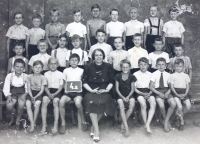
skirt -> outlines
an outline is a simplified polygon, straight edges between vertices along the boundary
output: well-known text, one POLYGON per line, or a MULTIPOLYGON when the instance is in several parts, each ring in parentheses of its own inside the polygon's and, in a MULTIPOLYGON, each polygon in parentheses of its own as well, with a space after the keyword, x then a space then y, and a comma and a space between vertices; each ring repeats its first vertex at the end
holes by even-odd
POLYGON ((133 42, 133 36, 126 36, 126 44, 125 42, 126 49, 127 51, 135 46, 133 42))
POLYGON ((154 35, 147 34, 146 40, 146 44, 145 42, 148 53, 154 52, 155 50, 154 46, 153 45, 156 38, 160 38, 162 36, 154 35))
MULTIPOLYGON (((175 88, 175 91, 179 94, 185 94, 186 89, 182 88, 175 88)), ((188 99, 189 99, 188 94, 185 98, 184 96, 184 99, 180 99, 182 102, 188 99)), ((178 98, 180 97, 178 97, 174 95, 176 94, 172 93, 173 96, 178 98)))

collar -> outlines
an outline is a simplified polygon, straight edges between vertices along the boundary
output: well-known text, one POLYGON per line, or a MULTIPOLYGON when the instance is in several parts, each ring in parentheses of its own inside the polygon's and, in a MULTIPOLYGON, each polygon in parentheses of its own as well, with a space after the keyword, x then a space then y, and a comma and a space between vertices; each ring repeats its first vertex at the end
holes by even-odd
POLYGON ((101 43, 97 42, 99 43, 96 44, 101 45, 105 44, 105 42, 101 43))
POLYGON ((71 70, 75 70, 78 69, 78 66, 75 68, 70 67, 71 70))
POLYGON ((133 50, 142 49, 141 45, 140 47, 138 47, 134 46, 133 49, 133 50))
POLYGON ((53 74, 57 72, 57 70, 52 72, 51 70, 49 71, 51 75, 52 74, 53 74))
POLYGON ((183 72, 179 73, 175 71, 175 74, 179 74, 177 75, 183 74, 183 72))
POLYGON ((150 17, 150 19, 155 20, 159 19, 157 18, 159 17, 150 17))
POLYGON ((159 70, 155 71, 160 74, 163 73, 163 74, 167 71, 160 72, 159 70))
POLYGON ((105 64, 103 61, 101 65, 97 65, 95 62, 95 60, 93 64, 94 66, 94 67, 98 69, 102 69, 104 64, 105 64))
POLYGON ((131 18, 130 22, 137 22, 138 20, 137 19, 133 20, 131 18))
POLYGON ((18 77, 23 77, 23 73, 19 76, 16 75, 14 71, 12 74, 12 75, 18 77))
POLYGON ((39 55, 38 53, 39 57, 43 57, 42 56, 46 57, 47 55, 47 53, 43 54, 39 53, 39 55))
POLYGON ((22 28, 23 25, 21 24, 19 25, 15 24, 14 27, 17 28, 22 28))
POLYGON ((117 50, 119 49, 114 50, 117 52, 122 52, 123 50, 124 49, 117 50))
POLYGON ((118 21, 113 22, 115 21, 111 21, 111 23, 118 23, 120 21, 116 20, 118 21))
POLYGON ((54 23, 50 22, 51 25, 56 25, 54 26, 58 25, 62 25, 61 24, 60 22, 54 23))
POLYGON ((177 21, 178 20, 173 21, 175 20, 170 20, 171 23, 176 23, 177 21))
POLYGON ((144 72, 143 72, 140 70, 139 69, 140 74, 147 74, 148 71, 144 72))
POLYGON ((81 49, 80 47, 78 48, 73 48, 72 51, 77 51, 81 49))
POLYGON ((57 48, 57 50, 66 51, 67 51, 67 48, 59 48, 61 47, 57 48))
POLYGON ((81 22, 74 22, 76 21, 72 22, 76 24, 81 24, 81 22))

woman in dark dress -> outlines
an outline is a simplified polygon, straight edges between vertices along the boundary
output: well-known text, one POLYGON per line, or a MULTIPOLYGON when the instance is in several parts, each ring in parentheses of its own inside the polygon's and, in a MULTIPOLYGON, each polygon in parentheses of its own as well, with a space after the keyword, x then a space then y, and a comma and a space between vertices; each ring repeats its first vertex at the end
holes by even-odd
POLYGON ((105 58, 105 54, 103 50, 99 49, 97 49, 93 52, 92 56, 92 60, 93 58, 94 62, 87 66, 85 69, 83 76, 83 86, 86 90, 87 91, 84 97, 84 101, 85 111, 87 115, 88 113, 90 117, 92 122, 91 132, 90 134, 93 139, 95 142, 99 141, 99 130, 98 121, 102 118, 103 114, 113 116, 115 111, 115 103, 110 94, 109 94, 113 86, 114 73, 113 69, 111 65, 107 63, 104 63, 103 60, 105 58))

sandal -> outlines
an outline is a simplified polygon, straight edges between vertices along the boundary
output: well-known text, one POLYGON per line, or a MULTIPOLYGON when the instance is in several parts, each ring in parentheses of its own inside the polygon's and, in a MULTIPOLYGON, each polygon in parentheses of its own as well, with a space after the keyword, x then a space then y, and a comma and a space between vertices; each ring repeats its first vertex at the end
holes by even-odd
POLYGON ((94 133, 90 133, 90 137, 93 138, 94 137, 94 133))
POLYGON ((95 142, 99 142, 99 137, 93 137, 93 141, 95 142))

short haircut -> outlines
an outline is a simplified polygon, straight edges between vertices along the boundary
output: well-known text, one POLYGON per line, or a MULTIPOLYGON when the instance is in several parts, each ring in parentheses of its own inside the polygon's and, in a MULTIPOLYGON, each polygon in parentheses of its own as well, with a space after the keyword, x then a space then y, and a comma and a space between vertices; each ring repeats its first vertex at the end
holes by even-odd
POLYGON ((42 62, 43 61, 37 60, 33 63, 33 67, 39 65, 43 66, 42 67, 43 69, 44 65, 42 62))
POLYGON ((92 59, 95 60, 95 53, 98 51, 102 53, 103 57, 104 60, 105 58, 105 54, 103 50, 99 48, 98 48, 94 50, 92 54, 92 59))
POLYGON ((180 43, 176 43, 178 44, 174 44, 174 49, 177 47, 181 47, 183 50, 183 45, 180 43))
POLYGON ((131 11, 132 10, 134 9, 138 11, 138 8, 134 7, 131 7, 129 10, 129 15, 131 11))
POLYGON ((119 11, 117 9, 113 8, 112 10, 111 8, 110 15, 111 15, 113 11, 117 11, 119 15, 119 11))
POLYGON ((19 58, 14 61, 14 65, 15 67, 16 63, 20 63, 23 64, 24 68, 25 67, 25 63, 23 59, 19 58))
POLYGON ((15 44, 14 42, 14 46, 13 48, 14 50, 16 46, 21 46, 24 50, 24 43, 20 42, 16 42, 15 44))
POLYGON ((79 9, 75 9, 73 12, 73 14, 75 14, 79 12, 81 13, 81 16, 83 14, 81 10, 79 9))
POLYGON ((77 58, 78 60, 78 62, 80 62, 80 58, 78 54, 74 53, 70 55, 69 60, 71 60, 73 58, 77 58))
POLYGON ((96 8, 100 9, 98 10, 101 11, 101 7, 97 4, 95 4, 91 6, 91 11, 96 8))
POLYGON ((71 37, 71 41, 72 41, 77 39, 82 40, 82 37, 78 36, 80 35, 75 34, 71 37))
POLYGON ((158 64, 158 62, 165 62, 166 64, 166 59, 162 57, 161 57, 156 60, 156 64, 158 64))
POLYGON ((46 39, 40 39, 39 41, 38 39, 37 46, 41 43, 45 42, 48 47, 48 43, 46 39))
POLYGON ((23 19, 24 19, 24 16, 22 12, 17 12, 15 13, 14 13, 13 17, 15 20, 15 16, 18 14, 21 14, 23 19))
POLYGON ((156 41, 160 41, 163 42, 162 38, 160 37, 156 38, 155 37, 154 44, 156 41))
POLYGON ((58 59, 54 57, 50 57, 48 61, 48 63, 49 65, 51 61, 54 60, 56 61, 59 66, 59 62, 58 59))
POLYGON ((137 33, 133 35, 133 39, 136 37, 141 37, 142 40, 142 35, 139 33, 137 33))
POLYGON ((156 7, 158 10, 158 6, 156 4, 152 4, 151 6, 150 4, 149 11, 152 7, 156 7))
POLYGON ((106 36, 106 32, 102 29, 98 29, 96 32, 96 36, 98 32, 101 32, 105 34, 106 36))
POLYGON ((113 41, 114 43, 116 39, 120 38, 122 41, 123 43, 124 41, 122 37, 114 37, 114 41, 113 41))
POLYGON ((68 39, 66 35, 64 34, 62 34, 58 36, 59 41, 61 38, 65 38, 67 42, 68 40, 68 39))
POLYGON ((139 66, 140 62, 143 62, 149 65, 149 61, 146 57, 142 57, 138 60, 138 64, 139 66))
POLYGON ((131 62, 129 60, 125 59, 123 60, 121 60, 120 65, 121 69, 123 65, 125 63, 129 65, 131 68, 131 62))
POLYGON ((50 17, 52 14, 53 13, 57 12, 59 16, 60 14, 58 10, 59 9, 54 8, 50 11, 50 17))
POLYGON ((42 23, 42 18, 40 14, 36 14, 32 16, 32 20, 35 19, 39 19, 42 23))
POLYGON ((172 12, 176 12, 177 14, 177 10, 178 11, 176 7, 173 7, 169 9, 169 14, 172 12))
POLYGON ((184 63, 183 59, 177 58, 176 57, 174 65, 175 64, 179 64, 177 65, 182 64, 184 65, 184 63))

